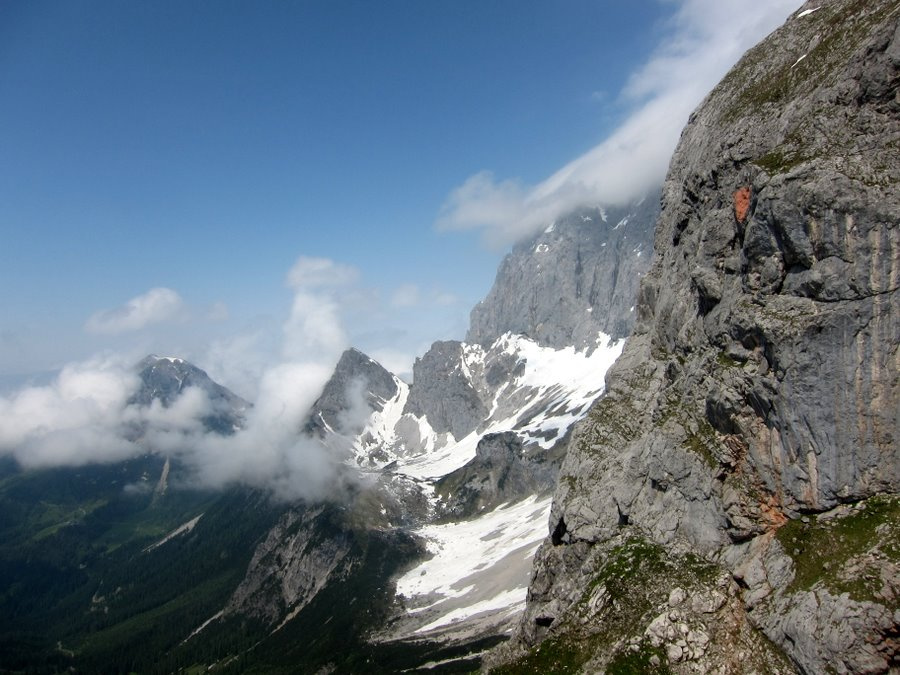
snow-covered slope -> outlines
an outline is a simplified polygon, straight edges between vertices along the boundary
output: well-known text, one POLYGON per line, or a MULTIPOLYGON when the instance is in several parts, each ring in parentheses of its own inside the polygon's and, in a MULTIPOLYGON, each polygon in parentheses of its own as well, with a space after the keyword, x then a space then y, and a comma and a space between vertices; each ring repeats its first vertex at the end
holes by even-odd
POLYGON ((409 619, 403 624, 403 632, 408 635, 420 635, 432 633, 468 635, 505 622, 524 608, 529 573, 534 552, 546 535, 551 497, 534 495, 514 504, 505 504, 475 519, 424 526, 416 532, 426 540, 428 550, 433 556, 406 573, 397 582, 397 592, 403 599, 409 619))
POLYGON ((397 580, 398 603, 406 615, 395 623, 389 638, 430 636, 446 639, 501 631, 523 608, 533 552, 546 533, 551 491, 567 433, 603 391, 605 372, 620 354, 623 343, 600 333, 589 350, 545 348, 527 337, 506 333, 488 347, 464 343, 438 343, 439 355, 424 356, 421 362, 438 361, 439 372, 420 367, 412 386, 401 381, 358 352, 341 360, 341 364, 356 363, 361 369, 356 374, 342 367, 338 376, 348 391, 340 396, 332 386, 332 398, 367 401, 368 416, 354 426, 326 424, 323 441, 346 452, 346 464, 378 478, 389 492, 392 485, 414 486, 430 504, 411 532, 424 540, 430 557, 397 580), (434 378, 455 388, 466 405, 459 406, 452 421, 438 414, 433 424, 429 410, 445 411, 416 389, 428 387, 420 378, 434 378), (515 487, 490 495, 489 472, 505 472, 500 483, 514 471, 523 477, 515 487), (367 378, 377 378, 383 396, 375 393, 367 378), (505 450, 498 455, 491 445, 500 437, 505 450), (471 429, 458 438, 448 427, 471 429), (468 410, 481 417, 464 417, 468 410), (409 404, 418 395, 418 405, 409 404))
POLYGON ((407 410, 410 386, 397 379, 397 393, 393 398, 380 402, 370 415, 362 432, 346 440, 353 451, 352 463, 362 468, 380 470, 389 466, 392 471, 423 480, 439 478, 461 467, 475 457, 476 444, 487 434, 513 430, 521 436, 529 449, 533 446, 546 450, 553 448, 602 391, 605 372, 621 352, 623 341, 612 342, 608 336, 599 333, 596 347, 592 352, 542 347, 528 338, 506 333, 487 349, 461 342, 463 357, 456 366, 471 388, 486 405, 488 413, 468 434, 457 439, 450 431, 436 432, 426 415, 417 415, 407 410), (498 380, 495 374, 498 368, 506 369, 508 376, 498 380))

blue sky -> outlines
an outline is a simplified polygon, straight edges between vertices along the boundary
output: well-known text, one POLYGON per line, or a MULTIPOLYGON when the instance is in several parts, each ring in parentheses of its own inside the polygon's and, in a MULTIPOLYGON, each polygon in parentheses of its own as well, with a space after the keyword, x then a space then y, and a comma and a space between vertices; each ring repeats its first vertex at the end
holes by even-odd
POLYGON ((328 347, 355 345, 399 369, 435 339, 462 338, 471 306, 488 291, 500 258, 510 244, 576 201, 624 198, 660 177, 686 115, 744 50, 780 23, 801 3, 787 0, 747 3, 714 0, 415 2, 411 0, 302 2, 84 2, 74 1, 0 3, 0 391, 76 361, 111 352, 135 359, 150 351, 186 356, 249 397, 258 373, 306 345, 310 357, 332 358, 328 347), (311 297, 338 331, 309 337, 311 297), (329 281, 297 281, 296 274, 324 269, 329 281))

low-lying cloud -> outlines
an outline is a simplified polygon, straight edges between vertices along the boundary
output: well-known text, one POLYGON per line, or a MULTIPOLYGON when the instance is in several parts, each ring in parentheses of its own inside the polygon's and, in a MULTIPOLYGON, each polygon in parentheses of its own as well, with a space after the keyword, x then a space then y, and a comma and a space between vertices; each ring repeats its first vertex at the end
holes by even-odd
POLYGON ((124 437, 124 414, 128 397, 138 386, 137 375, 115 360, 96 360, 66 366, 50 385, 24 389, 9 397, 0 397, 0 454, 11 454, 26 467, 79 464, 94 460, 112 461, 129 457, 134 452, 124 437))
POLYGON ((175 290, 160 287, 151 289, 145 293, 129 300, 120 307, 98 311, 87 320, 84 328, 89 332, 99 334, 119 334, 141 330, 149 325, 184 320, 188 315, 188 310, 181 296, 175 290))
POLYGON ((578 206, 600 203, 624 205, 661 184, 681 131, 691 112, 745 51, 778 26, 801 4, 800 0, 762 0, 750 4, 741 0, 682 0, 663 40, 648 62, 633 75, 618 99, 634 111, 607 139, 536 185, 526 185, 515 179, 497 179, 489 170, 476 173, 449 194, 435 225, 444 230, 479 229, 488 245, 502 247, 535 234, 541 227, 578 206))
POLYGON ((339 300, 336 294, 355 280, 356 270, 325 259, 301 257, 286 277, 286 284, 295 292, 290 314, 282 328, 282 359, 274 363, 252 362, 257 369, 254 404, 246 411, 242 427, 227 437, 208 431, 203 419, 218 412, 205 391, 195 387, 185 389, 168 407, 155 400, 149 407, 131 402, 142 383, 133 365, 120 358, 100 358, 66 366, 49 385, 28 387, 0 400, 0 454, 15 458, 23 467, 77 466, 92 463, 118 461, 149 452, 172 457, 187 469, 190 485, 215 489, 234 483, 265 489, 284 499, 334 497, 335 487, 347 478, 340 468, 342 457, 301 432, 310 410, 348 342, 338 314, 339 300))

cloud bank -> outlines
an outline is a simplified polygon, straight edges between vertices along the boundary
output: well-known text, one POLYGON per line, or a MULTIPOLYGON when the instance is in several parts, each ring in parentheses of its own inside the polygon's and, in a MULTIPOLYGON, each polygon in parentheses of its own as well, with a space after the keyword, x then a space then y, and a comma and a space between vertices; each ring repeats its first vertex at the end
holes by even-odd
MULTIPOLYGON (((66 366, 49 385, 28 387, 0 400, 0 454, 15 458, 23 467, 75 466, 98 462, 113 462, 150 452, 175 458, 187 469, 191 486, 218 488, 234 483, 263 488, 284 499, 335 497, 335 488, 348 478, 334 452, 301 432, 308 413, 348 342, 338 314, 340 291, 355 282, 356 270, 322 258, 301 257, 287 275, 286 284, 295 292, 290 313, 282 328, 282 359, 275 363, 251 362, 257 373, 254 406, 245 412, 244 427, 227 437, 208 432, 202 419, 217 412, 205 391, 198 388, 186 388, 168 408, 155 401, 147 407, 130 402, 142 383, 133 365, 120 358, 100 358, 66 366)), ((129 302, 133 309, 116 319, 138 325, 137 317, 161 316, 142 308, 167 305, 139 302, 153 292, 129 302)), ((220 348, 226 356, 234 356, 234 350, 252 352, 252 342, 220 348)), ((116 322, 107 317, 103 326, 116 322)))
POLYGON ((442 230, 480 230, 489 245, 502 247, 531 236, 543 226, 577 206, 600 203, 624 205, 661 183, 682 129, 692 111, 743 53, 782 23, 802 3, 798 0, 762 0, 750 4, 741 0, 681 0, 662 41, 649 60, 631 77, 619 99, 634 111, 608 138, 536 185, 528 186, 515 179, 498 179, 489 171, 478 172, 450 193, 435 224, 442 230))
POLYGON ((182 320, 188 316, 187 308, 181 296, 174 290, 167 288, 153 288, 145 293, 129 300, 123 305, 117 308, 102 310, 92 315, 85 324, 85 330, 92 333, 103 334, 118 334, 137 331, 149 325, 182 320))

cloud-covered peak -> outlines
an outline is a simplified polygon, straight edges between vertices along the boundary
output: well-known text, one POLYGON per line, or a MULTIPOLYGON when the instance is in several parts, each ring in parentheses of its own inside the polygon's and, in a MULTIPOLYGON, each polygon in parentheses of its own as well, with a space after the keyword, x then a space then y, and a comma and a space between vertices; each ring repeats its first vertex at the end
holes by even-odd
POLYGON ((488 245, 503 247, 537 233, 540 227, 579 206, 596 204, 625 205, 661 183, 682 129, 693 109, 745 51, 780 24, 800 4, 799 0, 766 0, 749 4, 740 0, 683 0, 667 28, 667 33, 652 57, 631 77, 619 101, 632 107, 632 113, 608 138, 533 187, 511 179, 496 179, 489 171, 478 172, 450 193, 436 222, 439 230, 481 230, 488 245))

